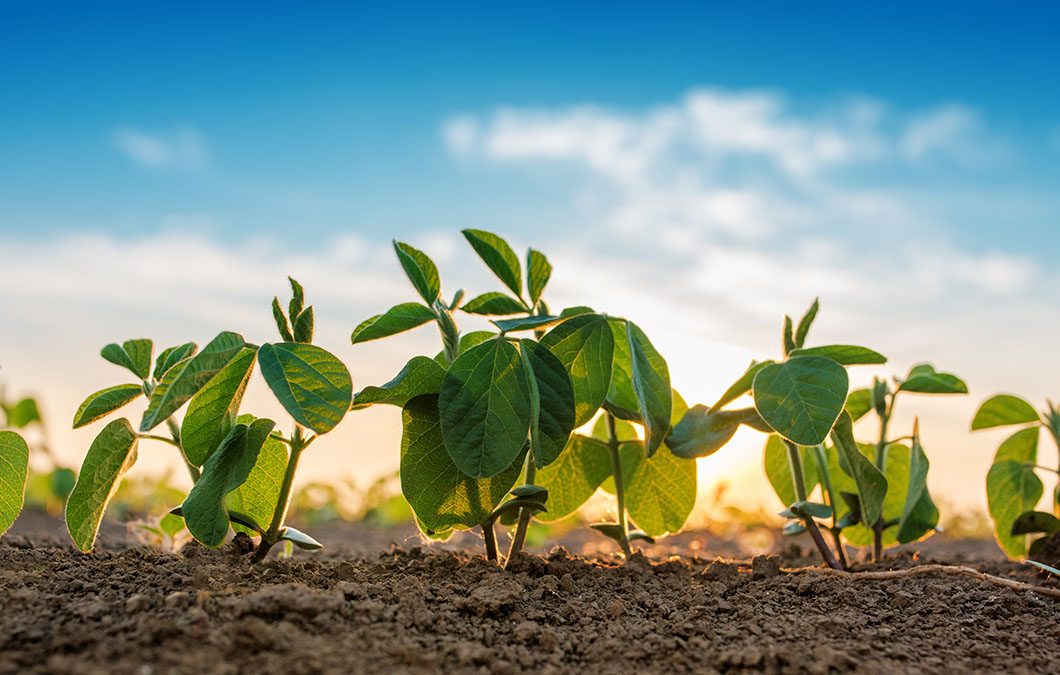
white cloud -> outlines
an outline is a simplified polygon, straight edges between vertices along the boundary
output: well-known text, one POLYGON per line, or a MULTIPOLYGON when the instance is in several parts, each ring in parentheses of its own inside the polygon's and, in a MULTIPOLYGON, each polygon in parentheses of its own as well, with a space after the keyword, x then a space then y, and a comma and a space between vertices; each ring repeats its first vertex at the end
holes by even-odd
POLYGON ((943 105, 918 115, 909 121, 899 141, 900 151, 907 158, 915 161, 934 156, 943 156, 969 163, 986 162, 997 149, 996 143, 986 142, 982 121, 976 111, 962 105, 943 105))
POLYGON ((172 169, 195 170, 205 168, 207 161, 207 146, 200 133, 193 128, 183 127, 167 133, 152 133, 130 127, 123 126, 112 131, 111 140, 114 148, 131 160, 145 167, 153 169, 172 169))

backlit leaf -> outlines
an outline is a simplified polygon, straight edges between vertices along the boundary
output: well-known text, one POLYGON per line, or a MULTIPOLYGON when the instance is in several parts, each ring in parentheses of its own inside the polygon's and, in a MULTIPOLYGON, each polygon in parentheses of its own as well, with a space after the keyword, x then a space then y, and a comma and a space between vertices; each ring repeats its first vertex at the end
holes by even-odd
POLYGON ((331 353, 317 346, 299 343, 264 344, 259 348, 258 359, 263 377, 278 400, 295 421, 319 434, 327 433, 340 422, 350 407, 352 399, 352 382, 350 374, 345 365, 331 353))
POLYGON ((106 360, 117 365, 124 367, 141 379, 147 379, 150 374, 153 346, 152 340, 146 339, 135 339, 126 341, 121 345, 113 343, 105 346, 101 352, 101 356, 106 360))
MULTIPOLYGON (((626 334, 630 350, 631 374, 631 382, 638 405, 638 411, 646 432, 644 443, 647 457, 652 457, 657 449, 662 445, 671 428, 671 415, 673 407, 673 400, 668 367, 665 361, 638 326, 626 321, 626 334)), ((652 532, 642 525, 647 532, 652 532)))
POLYGON ((471 229, 466 229, 461 232, 479 256, 501 281, 517 296, 521 297, 522 291, 522 277, 519 259, 508 243, 498 235, 486 231, 471 229))
POLYGON ((197 344, 189 342, 178 346, 167 348, 160 353, 156 360, 153 376, 155 380, 161 380, 169 369, 185 359, 194 355, 197 350, 197 344))
MULTIPOLYGON (((227 495, 225 502, 227 510, 245 514, 264 527, 268 526, 274 514, 288 461, 287 447, 279 440, 269 437, 262 446, 253 466, 245 481, 227 495)), ((254 420, 250 415, 240 416, 240 422, 248 424, 254 420)))
MULTIPOLYGON (((766 476, 783 506, 788 506, 798 500, 793 481, 787 447, 783 439, 774 433, 767 438, 763 453, 763 463, 766 476)), ((804 481, 808 496, 812 493, 820 479, 817 465, 813 456, 811 448, 799 448, 801 465, 804 481)))
POLYGON ((758 414, 754 409, 746 409, 730 411, 709 409, 703 405, 699 404, 690 409, 675 427, 665 442, 677 457, 692 458, 709 456, 725 445, 733 436, 741 424, 759 419, 758 414))
POLYGON ((988 510, 994 522, 995 536, 999 545, 1009 557, 1020 558, 1027 555, 1027 537, 1023 535, 1012 535, 1012 526, 1018 516, 1036 506, 1044 490, 1044 486, 1031 467, 1037 462, 1039 430, 1035 427, 1018 431, 1001 444, 986 479, 988 510))
POLYGON ((413 286, 427 305, 431 307, 438 298, 440 291, 440 280, 437 268, 431 259, 423 252, 409 245, 395 240, 393 245, 400 263, 413 286))
POLYGON ((547 348, 566 368, 572 382, 575 405, 575 427, 587 423, 601 406, 608 392, 612 371, 612 362, 615 346, 613 333, 606 318, 595 314, 585 314, 566 320, 548 332, 541 340, 541 345, 547 348))
MULTIPOLYGON (((532 382, 531 391, 536 390, 539 402, 536 444, 532 435, 532 448, 538 469, 552 463, 564 448, 575 426, 575 405, 572 381, 563 363, 546 347, 532 340, 522 339, 519 345, 532 382)), ((532 434, 534 430, 532 419, 532 434)))
POLYGON ((754 379, 761 370, 775 363, 772 359, 759 363, 753 362, 739 379, 725 391, 722 395, 711 407, 711 409, 717 410, 743 395, 751 391, 752 386, 754 379))
POLYGON ((564 319, 554 316, 536 316, 520 317, 511 319, 495 320, 491 321, 501 332, 506 333, 529 330, 535 330, 548 327, 561 322, 564 319))
POLYGON ((822 346, 794 349, 789 356, 821 356, 832 360, 842 365, 866 365, 883 364, 887 362, 886 357, 871 349, 864 347, 852 345, 828 345, 822 346))
POLYGON ((86 455, 76 482, 66 504, 66 524, 71 537, 77 548, 83 552, 92 551, 104 511, 117 490, 123 476, 136 460, 138 439, 127 419, 119 419, 111 422, 102 429, 91 445, 86 455))
POLYGON ((819 299, 815 299, 811 306, 801 318, 795 331, 794 340, 794 346, 797 348, 803 348, 810 329, 819 311, 819 299))
POLYGON ((832 441, 839 454, 840 466, 854 481, 861 504, 863 521, 868 524, 875 523, 883 514, 883 506, 888 490, 888 482, 885 476, 860 450, 853 436, 852 423, 849 416, 843 413, 836 422, 835 427, 831 432, 832 441))
POLYGON ((866 414, 873 409, 872 391, 866 387, 849 392, 844 408, 854 422, 860 419, 866 414))
POLYGON ((250 348, 244 348, 205 385, 191 400, 181 426, 181 444, 185 457, 193 466, 201 466, 228 434, 235 422, 254 365, 257 352, 250 348))
POLYGON ((368 386, 354 396, 353 408, 358 409, 374 404, 387 404, 402 407, 414 397, 425 394, 439 394, 446 370, 433 359, 423 356, 414 356, 391 381, 379 386, 368 386))
POLYGON ((527 259, 527 287, 530 300, 532 304, 536 304, 540 299, 544 289, 549 281, 552 271, 552 266, 545 255, 538 251, 532 248, 528 250, 527 259))
POLYGON ((143 388, 136 384, 122 384, 96 392, 87 397, 76 412, 73 422, 73 428, 80 428, 101 418, 122 407, 143 394, 143 388))
POLYGON ((1013 395, 1001 394, 992 397, 983 403, 978 410, 972 422, 972 430, 977 430, 1009 425, 1035 423, 1039 421, 1039 414, 1032 405, 1023 399, 1013 395))
POLYGON ((436 316, 432 310, 418 302, 409 302, 400 304, 391 308, 382 314, 371 317, 360 324, 354 329, 351 335, 351 344, 356 344, 386 337, 401 333, 435 320, 436 316))
POLYGON ((812 446, 823 442, 842 411, 848 393, 848 377, 844 368, 832 360, 818 356, 797 356, 784 363, 773 364, 761 370, 754 379, 753 387, 755 406, 764 421, 783 436, 799 445, 812 446))
POLYGON ((968 393, 967 385, 958 377, 950 373, 938 372, 929 364, 922 364, 912 369, 908 378, 900 383, 899 390, 911 392, 931 394, 964 394, 968 393))
POLYGON ((22 510, 27 482, 28 474, 29 449, 24 439, 14 431, 0 431, 0 536, 7 531, 22 510))
POLYGON ((637 452, 622 453, 623 469, 626 486, 626 505, 630 516, 637 526, 650 536, 657 536, 667 532, 677 532, 682 528, 694 506, 697 492, 696 460, 678 458, 667 448, 662 448, 650 458, 645 457, 638 444, 632 444, 637 452))
POLYGON ((521 302, 502 292, 487 292, 469 300, 460 307, 462 311, 472 314, 492 316, 504 316, 523 313, 528 311, 521 302))
POLYGON ((536 516, 537 520, 548 523, 560 520, 575 512, 594 494, 596 490, 612 473, 608 445, 598 439, 574 434, 567 445, 554 462, 537 471, 535 482, 549 491, 548 512, 536 516))

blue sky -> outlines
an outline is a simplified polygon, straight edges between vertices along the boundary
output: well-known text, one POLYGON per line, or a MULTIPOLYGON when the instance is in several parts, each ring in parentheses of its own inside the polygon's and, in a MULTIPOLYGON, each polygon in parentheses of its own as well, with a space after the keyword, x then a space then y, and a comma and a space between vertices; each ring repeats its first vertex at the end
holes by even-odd
MULTIPOLYGON (((0 311, 0 366, 11 389, 46 392, 61 452, 75 459, 88 439, 62 424, 86 392, 111 384, 115 374, 94 356, 103 343, 146 333, 163 341, 205 340, 225 327, 270 340, 268 302, 290 272, 304 281, 317 305, 321 340, 348 360, 359 384, 387 381, 411 353, 436 351, 435 336, 419 332, 386 345, 349 346, 348 332, 359 320, 409 296, 387 245, 392 236, 408 240, 438 258, 448 290, 494 288, 458 237, 460 227, 483 227, 546 251, 556 264, 553 304, 587 304, 638 319, 671 360, 675 382, 690 401, 710 400, 752 359, 774 354, 778 319, 822 297, 819 341, 864 342, 892 356, 885 375, 929 359, 970 379, 973 395, 960 402, 925 401, 898 414, 931 416, 924 439, 936 442, 937 482, 985 475, 995 439, 965 433, 974 404, 999 389, 1056 398, 1060 291, 1054 256, 1060 245, 1060 43, 1054 38, 1060 12, 1054 3, 807 3, 713 4, 707 3, 397 3, 336 9, 329 3, 91 3, 7 2, 0 6, 0 311)), ((320 448, 322 456, 347 457, 350 444, 396 448, 397 416, 369 413, 320 448)), ((705 464, 705 471, 755 480, 758 437, 751 433, 705 464)), ((376 453, 347 471, 362 478, 396 465, 396 452, 376 453)), ((962 505, 982 500, 951 480, 949 497, 962 505)), ((327 461, 309 462, 307 477, 331 476, 327 461)))

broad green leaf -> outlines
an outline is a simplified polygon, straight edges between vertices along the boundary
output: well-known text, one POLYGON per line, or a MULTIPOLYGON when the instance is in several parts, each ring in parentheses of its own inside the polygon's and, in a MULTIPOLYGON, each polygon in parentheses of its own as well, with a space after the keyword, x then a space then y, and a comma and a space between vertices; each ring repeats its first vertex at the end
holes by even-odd
POLYGON ((409 302, 400 304, 389 309, 386 313, 374 316, 364 321, 355 328, 351 335, 351 344, 356 344, 395 335, 415 328, 436 319, 434 312, 429 308, 417 302, 409 302))
POLYGON ((142 395, 143 389, 140 385, 132 384, 122 384, 93 393, 81 404, 74 417, 73 428, 77 429, 87 425, 103 417, 120 408, 142 395))
POLYGON ((888 482, 885 476, 860 450, 853 436, 852 423, 848 414, 843 413, 839 417, 831 434, 832 441, 839 454, 840 467, 854 480, 861 503, 863 521, 869 524, 875 523, 882 515, 884 501, 888 491, 888 482))
POLYGON ((423 252, 409 245, 395 240, 393 245, 400 263, 413 286, 427 305, 431 307, 438 298, 440 291, 440 280, 437 268, 431 259, 423 252))
POLYGON ((283 529, 279 537, 281 541, 289 541, 298 548, 304 550, 319 550, 323 548, 322 544, 309 535, 289 526, 283 529))
POLYGON ((20 429, 25 428, 34 423, 41 423, 42 419, 37 402, 34 398, 27 397, 20 400, 13 405, 8 405, 0 401, 0 406, 3 410, 5 415, 5 424, 10 427, 20 429))
MULTIPOLYGON (((263 527, 267 527, 273 517, 288 462, 288 448, 279 440, 269 437, 263 444, 253 467, 244 482, 228 494, 225 501, 226 509, 247 515, 263 527)), ((239 421, 247 425, 254 420, 250 415, 240 416, 239 421)), ((250 528, 242 528, 250 535, 250 528)), ((237 531, 243 526, 238 526, 237 531)))
POLYGON ((117 490, 123 476, 136 460, 138 439, 127 419, 117 419, 106 425, 96 437, 86 455, 76 482, 66 504, 66 522, 71 538, 80 551, 89 553, 93 548, 101 520, 107 506, 117 490))
POLYGON ((721 397, 710 407, 713 411, 721 408, 743 395, 751 391, 752 386, 754 379, 761 370, 775 363, 772 359, 759 363, 753 362, 739 379, 725 391, 721 397))
POLYGON ((258 419, 249 424, 235 424, 215 452, 210 455, 203 466, 202 475, 192 488, 182 506, 182 511, 187 527, 196 540, 210 548, 222 544, 229 530, 229 515, 225 508, 225 496, 236 489, 246 481, 257 461, 259 454, 275 425, 272 420, 258 419))
POLYGON ((606 318, 595 314, 585 314, 566 320, 547 333, 540 341, 566 368, 572 382, 575 405, 575 427, 580 426, 588 422, 604 402, 611 381, 612 363, 615 348, 614 335, 606 318))
POLYGON ((149 339, 136 339, 126 341, 121 345, 114 343, 106 345, 101 352, 101 356, 106 360, 127 369, 141 379, 146 379, 150 376, 153 347, 153 342, 149 339))
POLYGON ((815 299, 811 306, 801 318, 795 331, 794 340, 794 345, 796 349, 803 348, 810 329, 819 311, 819 299, 815 299))
POLYGON ((425 394, 439 394, 446 370, 433 359, 423 356, 414 356, 392 380, 380 386, 368 386, 354 396, 353 409, 359 409, 374 404, 387 404, 402 407, 414 397, 425 394))
POLYGON ((832 360, 842 365, 866 365, 883 364, 887 362, 886 357, 873 350, 865 347, 850 345, 828 345, 806 348, 798 348, 791 351, 790 356, 821 356, 832 360))
POLYGON ((168 513, 159 520, 159 529, 170 538, 174 537, 186 528, 186 526, 182 515, 177 515, 173 513, 168 513))
POLYGON ((537 391, 538 405, 538 421, 531 420, 532 449, 537 468, 541 468, 553 462, 564 448, 575 426, 575 404, 572 380, 563 363, 546 347, 532 340, 522 339, 519 344, 530 379, 531 392, 537 391))
MULTIPOLYGON (((626 321, 626 335, 630 351, 631 373, 631 382, 638 405, 639 416, 645 427, 646 436, 644 443, 647 457, 652 457, 656 451, 663 443, 671 428, 671 416, 673 409, 673 399, 668 367, 665 361, 657 351, 640 328, 631 322, 626 321)), ((642 525, 649 534, 652 532, 642 525)))
POLYGON ((462 311, 472 314, 494 316, 504 316, 523 313, 527 311, 523 303, 502 292, 487 292, 469 300, 460 307, 462 311))
POLYGON ((994 522, 996 538, 1000 547, 1012 558, 1021 558, 1027 554, 1027 536, 1011 534, 1012 525, 1019 515, 1034 508, 1040 499, 1045 487, 1031 468, 1037 461, 1039 430, 1036 426, 1018 431, 1003 442, 995 454, 994 462, 987 475, 987 492, 988 510, 994 522))
POLYGON ((231 332, 222 332, 195 355, 170 368, 152 393, 140 427, 140 432, 148 432, 173 414, 193 396, 229 362, 238 355, 245 346, 245 342, 242 336, 231 332))
POLYGON ((591 307, 585 306, 574 306, 563 309, 558 316, 565 319, 585 314, 593 314, 596 312, 591 307))
POLYGON ((1060 520, 1051 513, 1039 511, 1029 511, 1021 514, 1016 518, 1011 529, 1012 534, 1017 535, 1035 533, 1053 534, 1060 531, 1060 520))
POLYGON ((311 306, 304 309, 294 320, 293 333, 294 341, 304 343, 311 343, 313 339, 315 324, 314 308, 311 306))
POLYGON ((255 362, 257 352, 253 349, 245 347, 201 389, 195 395, 191 400, 181 426, 181 447, 188 462, 195 466, 201 466, 226 437, 234 424, 255 362))
POLYGON ((171 368, 181 361, 195 354, 197 350, 197 344, 189 342, 178 346, 167 348, 160 353, 156 360, 153 376, 155 380, 161 380, 168 371, 171 368))
POLYGON ((295 421, 319 434, 330 432, 342 419, 350 407, 352 400, 352 382, 350 374, 345 365, 331 353, 317 346, 298 343, 263 344, 259 349, 258 358, 262 375, 278 400, 295 421))
MULTIPOLYGON (((783 506, 787 507, 798 500, 794 485, 787 446, 782 438, 775 434, 771 434, 765 443, 763 455, 763 462, 766 476, 783 506)), ((802 447, 798 449, 807 496, 811 495, 820 480, 817 465, 811 448, 802 447)))
POLYGON ((476 479, 467 476, 454 464, 443 442, 439 412, 439 401, 437 395, 423 395, 410 400, 402 410, 403 432, 401 445, 400 476, 402 493, 412 507, 422 530, 429 532, 442 533, 455 529, 469 529, 482 523, 513 487, 522 471, 522 461, 511 461, 505 469, 491 478, 476 479))
POLYGON ((563 322, 562 318, 554 316, 536 316, 520 317, 511 319, 495 320, 491 321, 502 333, 506 333, 530 330, 535 330, 545 328, 563 322))
POLYGON ((498 235, 486 231, 471 229, 465 229, 462 233, 479 256, 501 281, 517 296, 521 297, 522 291, 522 277, 519 259, 508 243, 498 235))
POLYGON ((1017 431, 1000 444, 993 459, 994 463, 1008 460, 1012 460, 1030 464, 1035 464, 1037 460, 1038 445, 1040 436, 1038 428, 1034 427, 1017 431))
POLYGON ((612 332, 614 344, 610 382, 604 405, 607 410, 620 419, 640 421, 639 410, 639 405, 632 383, 632 368, 631 353, 625 321, 621 319, 608 318, 607 322, 612 332))
POLYGON ((630 516, 637 526, 650 536, 657 536, 667 532, 673 533, 680 530, 694 507, 697 490, 696 460, 678 458, 665 447, 649 458, 645 457, 639 443, 626 444, 634 449, 621 453, 626 494, 626 506, 630 516))
POLYGON ((848 377, 844 368, 832 360, 818 356, 797 356, 783 363, 771 365, 761 370, 754 379, 753 387, 755 406, 764 421, 780 434, 799 445, 812 446, 823 442, 842 411, 848 393, 848 377))
POLYGON ((866 388, 850 391, 844 407, 845 411, 850 415, 852 422, 856 422, 873 409, 872 393, 870 389, 866 388))
POLYGON ((545 255, 538 251, 530 248, 527 255, 527 288, 529 297, 532 304, 537 304, 551 276, 552 266, 545 255))
POLYGON ((548 523, 560 520, 575 512, 594 494, 596 490, 612 473, 608 444, 595 438, 573 434, 565 448, 554 462, 538 471, 534 482, 549 491, 548 512, 537 515, 535 519, 548 523))
POLYGON ((439 401, 441 426, 446 448, 455 465, 468 477, 483 478, 498 475, 510 466, 523 449, 529 433, 532 412, 528 379, 518 349, 506 340, 497 339, 481 344, 460 355, 450 367, 443 381, 439 401))
POLYGON ((285 314, 278 297, 274 297, 272 305, 272 310, 274 321, 277 327, 281 340, 291 342, 295 340, 287 317, 285 314))
POLYGON ((989 428, 1019 424, 1037 423, 1039 419, 1038 413, 1032 405, 1023 399, 1012 395, 1001 394, 992 397, 983 403, 978 410, 972 422, 971 430, 977 430, 989 428))
POLYGON ((13 431, 0 431, 0 535, 6 532, 21 512, 24 501, 28 475, 29 449, 24 439, 13 431))
POLYGON ((725 445, 734 435, 740 425, 759 419, 758 413, 752 408, 732 411, 718 410, 699 404, 690 409, 676 426, 665 442, 677 457, 694 458, 709 456, 725 445))
MULTIPOLYGON (((896 535, 898 543, 909 543, 917 540, 935 529, 938 523, 939 513, 928 491, 926 480, 929 467, 929 461, 918 439, 914 439, 909 457, 908 480, 904 503, 896 535)), ((892 481, 888 478, 888 485, 894 485, 892 481)), ((888 463, 891 458, 889 450, 888 463)))
POLYGON ((921 364, 912 369, 908 378, 900 384, 899 390, 918 393, 935 394, 964 394, 968 393, 967 385, 958 377, 950 373, 938 372, 929 364, 921 364))

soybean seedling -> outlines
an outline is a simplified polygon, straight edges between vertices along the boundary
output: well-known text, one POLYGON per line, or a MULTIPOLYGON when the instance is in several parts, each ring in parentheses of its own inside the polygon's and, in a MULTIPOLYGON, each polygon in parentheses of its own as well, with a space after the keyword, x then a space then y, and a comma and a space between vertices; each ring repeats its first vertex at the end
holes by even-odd
POLYGON ((1040 554, 1046 542, 1060 530, 1060 478, 1056 482, 1051 501, 1052 513, 1035 510, 1045 488, 1039 474, 1043 471, 1060 477, 1060 469, 1053 469, 1039 464, 1039 440, 1043 429, 1048 432, 1060 451, 1060 407, 1047 400, 1047 408, 1040 413, 1027 401, 1014 395, 1002 394, 990 398, 981 405, 972 421, 971 430, 978 430, 1005 427, 1019 428, 998 447, 986 480, 988 509, 995 526, 995 535, 1001 548, 1012 558, 1023 558, 1040 554), (1044 535, 1035 539, 1028 535, 1044 535))
POLYGON ((891 382, 875 378, 871 387, 852 391, 844 408, 852 423, 873 412, 879 421, 879 436, 874 444, 856 444, 861 453, 870 458, 876 468, 885 478, 887 487, 879 516, 874 520, 863 519, 860 507, 863 496, 858 484, 851 475, 851 468, 835 460, 842 455, 828 451, 828 461, 819 468, 823 483, 842 498, 834 501, 839 519, 832 526, 841 530, 848 541, 857 545, 872 545, 873 559, 879 562, 885 544, 914 542, 935 530, 940 514, 925 485, 930 463, 920 441, 919 424, 915 421, 911 435, 893 440, 888 437, 899 394, 957 395, 967 393, 968 389, 964 381, 952 373, 937 371, 930 363, 913 366, 905 378, 894 377, 891 382))
MULTIPOLYGON (((28 474, 29 448, 24 438, 13 430, 0 430, 0 537, 8 530, 20 513, 24 503, 28 474)), ((4 426, 20 428, 28 424, 25 417, 12 413, 12 408, 4 404, 2 408, 4 415, 4 426)), ((32 408, 36 410, 35 401, 32 408)))
MULTIPOLYGON (((785 533, 808 532, 826 564, 839 570, 845 566, 835 555, 842 555, 842 547, 837 534, 834 538, 835 554, 825 542, 816 519, 835 518, 835 504, 810 501, 809 495, 816 488, 817 478, 811 462, 823 463, 823 443, 831 436, 844 462, 871 496, 866 502, 874 523, 883 495, 867 489, 868 482, 877 483, 876 471, 851 441, 849 416, 843 415, 849 387, 846 366, 885 363, 885 357, 866 347, 847 345, 804 346, 819 309, 816 299, 796 326, 790 316, 785 317, 782 334, 783 360, 753 362, 744 374, 711 406, 698 405, 691 408, 674 430, 668 442, 676 455, 683 457, 709 456, 730 440, 739 426, 745 425, 777 436, 767 444, 766 461, 767 475, 778 473, 785 476, 784 488, 777 493, 789 507, 780 514, 794 521, 785 526, 785 533), (755 407, 730 410, 725 408, 746 393, 752 396, 755 407)), ((826 489, 823 496, 828 501, 830 490, 826 489)))

